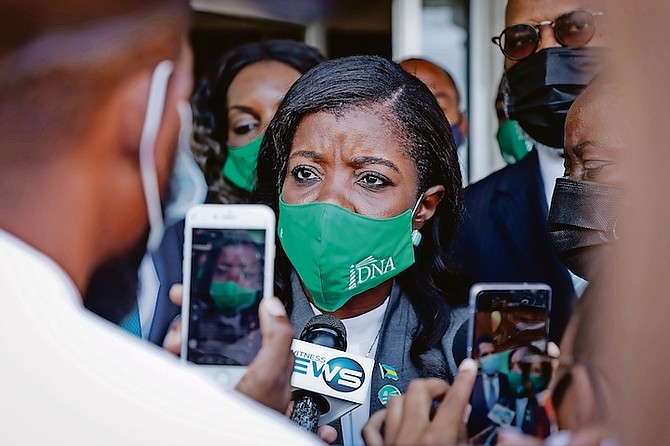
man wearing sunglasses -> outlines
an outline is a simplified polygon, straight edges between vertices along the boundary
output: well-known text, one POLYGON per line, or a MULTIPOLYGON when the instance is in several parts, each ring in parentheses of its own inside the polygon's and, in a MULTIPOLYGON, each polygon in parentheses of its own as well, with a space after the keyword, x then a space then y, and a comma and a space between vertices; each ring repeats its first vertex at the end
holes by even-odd
POLYGON ((555 179, 563 175, 563 137, 565 117, 571 104, 599 69, 603 39, 603 11, 600 2, 589 0, 573 0, 557 2, 553 0, 509 0, 506 11, 506 28, 492 40, 504 53, 507 84, 504 88, 505 105, 509 118, 517 121, 533 150, 519 162, 509 166, 466 188, 464 219, 453 252, 453 259, 462 270, 468 282, 541 282, 549 284, 553 291, 550 331, 550 340, 560 341, 576 297, 575 286, 582 287, 585 282, 571 275, 555 254, 547 234, 547 214, 555 179))

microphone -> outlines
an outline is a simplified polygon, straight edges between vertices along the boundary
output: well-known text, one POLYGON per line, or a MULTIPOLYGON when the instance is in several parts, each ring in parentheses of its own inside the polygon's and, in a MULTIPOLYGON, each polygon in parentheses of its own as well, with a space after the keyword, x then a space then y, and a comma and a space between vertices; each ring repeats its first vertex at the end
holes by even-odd
POLYGON ((299 339, 293 339, 291 349, 295 357, 294 369, 291 378, 295 404, 291 418, 298 424, 308 430, 315 432, 317 426, 330 423, 364 403, 370 391, 374 360, 366 357, 346 353, 347 341, 346 330, 341 321, 329 315, 319 315, 312 318, 306 325, 299 339))
MULTIPOLYGON (((347 348, 346 329, 343 323, 335 317, 325 314, 321 314, 310 319, 305 326, 300 335, 300 340, 309 343, 344 352, 347 348)), ((329 403, 323 396, 311 391, 305 390, 301 390, 294 393, 294 407, 290 418, 297 425, 309 431, 316 433, 321 414, 329 411, 330 407, 329 403)))

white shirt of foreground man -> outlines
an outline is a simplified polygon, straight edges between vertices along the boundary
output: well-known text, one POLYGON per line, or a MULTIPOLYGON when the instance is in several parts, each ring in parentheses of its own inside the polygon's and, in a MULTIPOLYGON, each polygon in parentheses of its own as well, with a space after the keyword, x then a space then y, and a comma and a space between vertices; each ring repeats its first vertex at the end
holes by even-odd
POLYGON ((318 443, 318 439, 302 433, 279 414, 233 392, 225 394, 182 367, 168 354, 141 343, 115 326, 95 316, 83 308, 81 297, 71 280, 59 266, 46 256, 0 229, 0 295, 3 299, 4 320, 0 325, 0 352, 6 364, 0 370, 0 390, 4 412, 0 425, 1 443, 11 445, 63 444, 82 445, 159 445, 286 444, 297 445, 318 443))

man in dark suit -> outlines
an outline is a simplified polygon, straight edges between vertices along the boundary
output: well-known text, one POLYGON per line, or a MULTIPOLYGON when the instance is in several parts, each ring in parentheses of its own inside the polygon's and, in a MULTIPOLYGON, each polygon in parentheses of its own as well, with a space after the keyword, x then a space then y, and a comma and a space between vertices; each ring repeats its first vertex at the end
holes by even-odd
POLYGON ((540 282, 550 284, 553 292, 549 339, 559 343, 576 297, 573 280, 577 283, 557 257, 546 232, 548 205, 556 178, 563 175, 563 132, 566 113, 576 96, 588 83, 597 71, 600 63, 600 55, 594 47, 602 46, 602 34, 598 30, 596 18, 599 14, 587 0, 559 2, 548 0, 509 0, 506 12, 506 30, 497 41, 505 57, 505 71, 508 84, 505 97, 509 117, 517 121, 534 149, 517 164, 510 165, 465 189, 465 212, 459 235, 453 247, 452 259, 461 269, 468 286, 476 282, 540 282), (570 29, 579 29, 579 41, 570 40, 580 48, 561 45, 561 33, 570 29), (536 36, 517 43, 514 35, 536 36), (541 20, 556 26, 531 26, 541 20))
POLYGON ((547 224, 547 206, 540 170, 537 151, 533 150, 517 164, 511 165, 470 186, 465 189, 465 213, 454 248, 454 260, 461 269, 468 285, 478 282, 537 282, 549 284, 552 288, 552 307, 549 339, 559 342, 568 320, 575 298, 575 293, 569 272, 557 257, 546 232, 547 224))
POLYGON ((493 407, 498 404, 513 410, 515 402, 507 376, 498 370, 499 360, 498 356, 495 352, 492 336, 482 336, 477 339, 475 356, 479 358, 481 366, 481 372, 477 375, 470 399, 472 410, 467 424, 468 436, 474 437, 496 424, 487 416, 493 407))

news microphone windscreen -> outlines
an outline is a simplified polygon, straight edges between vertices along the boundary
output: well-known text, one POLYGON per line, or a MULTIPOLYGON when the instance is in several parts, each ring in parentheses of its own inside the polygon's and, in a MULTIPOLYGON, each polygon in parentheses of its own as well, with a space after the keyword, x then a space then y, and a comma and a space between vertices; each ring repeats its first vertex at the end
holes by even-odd
POLYGON ((327 314, 321 314, 313 317, 307 322, 300 335, 300 340, 327 347, 343 351, 346 351, 347 345, 347 335, 345 326, 339 319, 327 314))

